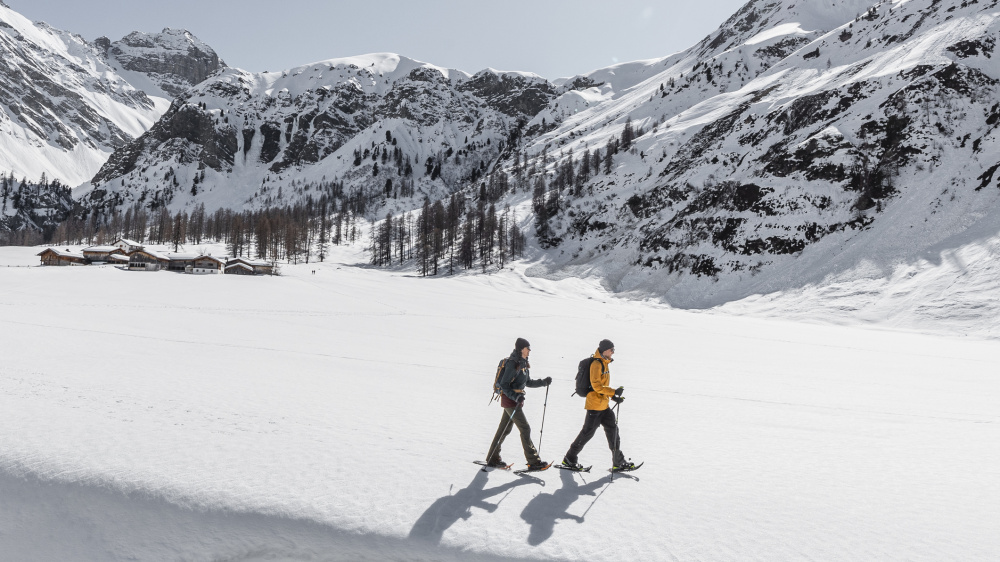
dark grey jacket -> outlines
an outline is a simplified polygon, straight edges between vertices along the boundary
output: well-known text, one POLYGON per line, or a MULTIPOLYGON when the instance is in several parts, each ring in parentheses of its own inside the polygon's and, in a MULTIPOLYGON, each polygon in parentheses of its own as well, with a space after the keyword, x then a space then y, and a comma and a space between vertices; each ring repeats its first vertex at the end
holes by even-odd
POLYGON ((503 394, 512 401, 517 402, 519 394, 514 392, 514 390, 522 390, 526 387, 541 387, 545 384, 540 380, 530 378, 529 370, 530 366, 527 360, 521 357, 521 354, 516 350, 511 353, 506 363, 505 369, 499 380, 499 386, 503 394))

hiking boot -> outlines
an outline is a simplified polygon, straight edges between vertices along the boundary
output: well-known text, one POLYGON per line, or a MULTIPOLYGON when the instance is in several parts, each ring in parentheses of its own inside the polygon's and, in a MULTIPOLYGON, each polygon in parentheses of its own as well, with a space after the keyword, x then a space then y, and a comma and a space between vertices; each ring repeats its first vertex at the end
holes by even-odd
POLYGON ((571 462, 564 458, 562 461, 562 466, 569 468, 573 470, 580 470, 584 467, 582 464, 575 462, 571 462))
POLYGON ((549 463, 540 460, 536 462, 528 465, 528 470, 531 471, 542 470, 549 467, 549 463))
POLYGON ((491 461, 487 461, 487 466, 497 468, 504 468, 508 465, 501 459, 497 458, 491 461))

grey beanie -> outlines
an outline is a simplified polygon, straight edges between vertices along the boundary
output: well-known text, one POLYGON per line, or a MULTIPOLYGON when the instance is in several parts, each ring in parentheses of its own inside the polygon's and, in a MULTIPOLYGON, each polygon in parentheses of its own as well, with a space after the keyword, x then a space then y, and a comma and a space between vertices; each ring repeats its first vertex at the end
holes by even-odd
POLYGON ((606 351, 615 347, 613 343, 608 339, 603 339, 599 344, 598 349, 602 354, 606 351))

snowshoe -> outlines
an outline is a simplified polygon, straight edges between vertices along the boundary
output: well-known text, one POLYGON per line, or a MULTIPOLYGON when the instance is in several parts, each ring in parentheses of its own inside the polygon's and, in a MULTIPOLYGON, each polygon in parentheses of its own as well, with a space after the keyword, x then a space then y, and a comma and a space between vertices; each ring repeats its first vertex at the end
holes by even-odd
POLYGON ((609 471, 615 473, 626 472, 630 472, 639 469, 644 463, 635 464, 630 461, 626 461, 621 463, 617 466, 612 467, 609 471))
POLYGON ((585 467, 579 463, 573 463, 569 462, 564 459, 561 464, 553 465, 557 468, 577 472, 589 472, 592 467, 590 466, 585 467))
POLYGON ((552 466, 552 463, 538 462, 540 463, 533 464, 524 469, 514 471, 515 474, 522 474, 530 472, 536 472, 545 470, 552 466))
POLYGON ((513 463, 509 464, 503 463, 487 463, 486 461, 476 460, 472 463, 483 466, 483 470, 485 471, 490 468, 494 469, 503 470, 509 470, 513 467, 513 463))

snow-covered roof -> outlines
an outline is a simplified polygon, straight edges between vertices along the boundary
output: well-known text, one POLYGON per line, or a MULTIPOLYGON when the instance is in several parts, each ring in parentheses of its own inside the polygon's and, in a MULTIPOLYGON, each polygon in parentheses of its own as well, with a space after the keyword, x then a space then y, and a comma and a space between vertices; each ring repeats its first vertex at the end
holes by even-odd
POLYGON ((252 266, 256 267, 265 266, 271 266, 271 263, 266 261, 260 260, 253 260, 246 258, 239 257, 235 258, 230 258, 226 265, 237 263, 243 263, 252 266))
POLYGON ((170 260, 174 261, 189 260, 193 260, 198 258, 200 254, 188 253, 170 253, 168 255, 170 260))
POLYGON ((112 254, 108 256, 108 259, 114 261, 120 261, 125 262, 129 261, 129 257, 121 254, 112 254))
POLYGON ((120 238, 114 243, 122 242, 130 246, 143 247, 143 244, 140 243, 129 239, 124 238, 120 238))
POLYGON ((202 254, 194 258, 194 260, 198 260, 207 259, 213 260, 223 264, 226 264, 228 260, 227 256, 216 257, 214 256, 202 254))
POLYGON ((81 259, 85 259, 82 254, 70 251, 69 249, 61 250, 57 248, 48 248, 36 255, 40 256, 46 253, 51 252, 61 257, 68 257, 81 259))
POLYGON ((104 245, 102 246, 94 246, 82 249, 83 252, 106 253, 120 249, 118 247, 109 245, 104 245))
POLYGON ((148 249, 140 249, 142 250, 137 250, 131 253, 130 257, 139 253, 143 253, 158 259, 169 261, 171 258, 166 255, 166 254, 152 250, 148 249))

